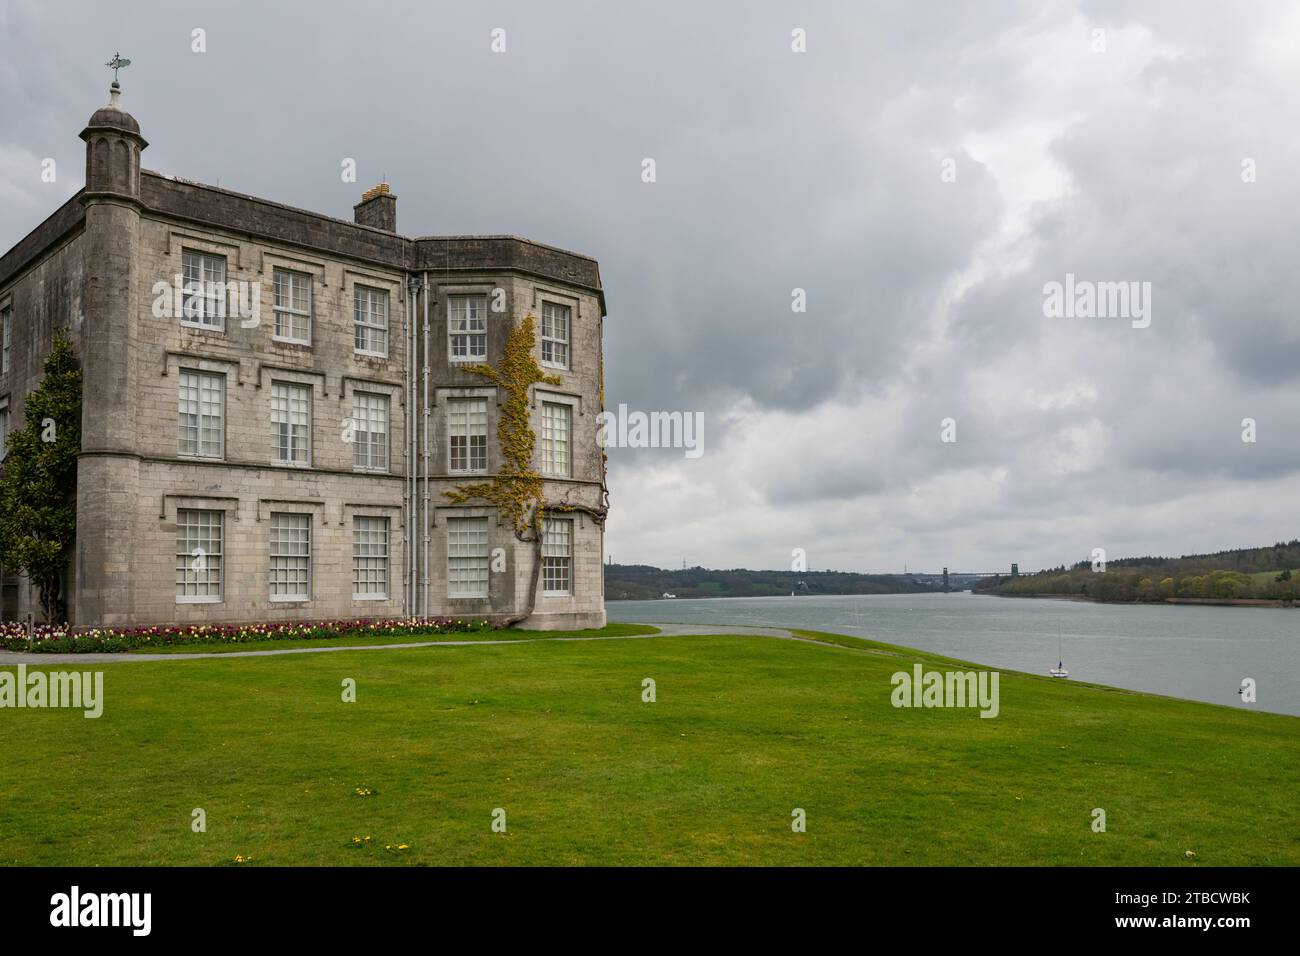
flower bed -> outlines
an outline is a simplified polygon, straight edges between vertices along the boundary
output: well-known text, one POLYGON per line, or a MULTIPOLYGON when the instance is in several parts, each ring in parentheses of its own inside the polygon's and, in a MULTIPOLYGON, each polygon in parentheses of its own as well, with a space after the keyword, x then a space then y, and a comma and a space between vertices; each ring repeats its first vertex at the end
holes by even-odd
POLYGON ((330 638, 390 636, 394 638, 416 637, 452 633, 472 633, 491 629, 493 624, 483 619, 415 618, 411 619, 347 620, 261 624, 167 625, 113 628, 98 628, 77 632, 64 625, 38 625, 34 628, 30 648, 26 625, 16 622, 0 623, 0 649, 57 653, 120 652, 140 647, 214 643, 235 644, 269 641, 310 641, 330 638))

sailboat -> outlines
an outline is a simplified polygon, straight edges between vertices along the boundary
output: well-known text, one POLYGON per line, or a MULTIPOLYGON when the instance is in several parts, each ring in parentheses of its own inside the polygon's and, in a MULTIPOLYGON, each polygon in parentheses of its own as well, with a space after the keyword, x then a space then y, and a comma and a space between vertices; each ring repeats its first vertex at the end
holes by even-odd
POLYGON ((1059 630, 1058 633, 1058 663, 1057 667, 1049 669, 1049 675, 1054 678, 1069 678, 1069 671, 1063 667, 1063 656, 1061 652, 1061 638, 1059 630))

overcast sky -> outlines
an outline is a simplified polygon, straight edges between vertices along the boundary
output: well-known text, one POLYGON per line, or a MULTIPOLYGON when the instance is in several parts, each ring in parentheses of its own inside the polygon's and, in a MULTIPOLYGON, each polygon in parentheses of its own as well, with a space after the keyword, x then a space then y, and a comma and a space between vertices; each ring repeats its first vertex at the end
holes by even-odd
POLYGON ((704 414, 704 455, 690 459, 680 449, 612 450, 607 551, 620 563, 785 568, 800 547, 814 569, 1029 569, 1083 559, 1097 546, 1113 557, 1260 545, 1300 535, 1300 93, 1300 7, 1293 3, 1153 2, 641 3, 58 3, 4 0, 0 15, 0 245, 7 249, 82 185, 84 151, 77 134, 106 96, 114 50, 134 61, 122 74, 124 101, 149 141, 146 167, 342 217, 385 173, 399 199, 399 230, 408 234, 518 234, 597 257, 605 286, 607 405, 704 414), (1151 283, 1150 327, 1115 318, 1046 317, 1043 287, 1072 273, 1080 280, 1151 283), (340 182, 343 158, 358 160, 358 183, 340 182), (45 157, 57 160, 57 183, 40 182, 45 157), (1242 419, 1256 419, 1257 441, 1242 442, 1242 419), (792 312, 793 289, 806 290, 807 312, 792 312), (493 28, 505 30, 506 52, 491 51, 493 28), (655 159, 656 182, 642 182, 643 159, 655 159), (194 29, 205 30, 207 52, 192 52, 194 29), (806 53, 791 50, 794 30, 806 30, 806 53), (943 419, 954 419, 956 441, 941 441, 943 419))

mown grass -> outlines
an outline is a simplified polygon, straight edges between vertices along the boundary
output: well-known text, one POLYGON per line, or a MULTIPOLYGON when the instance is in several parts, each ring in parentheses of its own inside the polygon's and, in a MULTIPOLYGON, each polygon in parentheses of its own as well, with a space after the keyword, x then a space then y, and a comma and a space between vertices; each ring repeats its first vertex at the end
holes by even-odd
POLYGON ((649 625, 611 623, 602 628, 562 631, 525 630, 512 628, 470 632, 450 632, 434 634, 401 636, 385 635, 359 635, 305 640, 295 639, 234 642, 223 641, 178 645, 165 645, 131 649, 129 654, 204 654, 326 647, 355 647, 474 641, 510 641, 564 638, 617 637, 656 634, 660 629, 649 625))
POLYGON ((0 864, 221 864, 240 854, 262 864, 875 864, 1296 865, 1300 860, 1295 794, 1300 790, 1300 719, 1003 672, 1000 716, 983 720, 974 709, 894 709, 889 676, 914 664, 948 670, 946 658, 852 638, 807 632, 818 644, 757 637, 690 637, 491 645, 104 665, 105 711, 98 721, 64 710, 0 710, 6 766, 0 778, 0 864), (344 678, 357 681, 356 703, 339 700, 344 678), (807 811, 807 833, 791 832, 793 809, 807 811), (193 809, 206 810, 207 833, 191 832, 193 809), (493 809, 506 810, 507 833, 491 832, 493 809), (1107 832, 1092 832, 1093 808, 1106 810, 1107 832), (642 702, 642 680, 655 679, 657 702, 642 702))
MULTIPOLYGON (((1268 571, 1254 572, 1246 576, 1254 582, 1259 583, 1270 583, 1275 581, 1282 572, 1279 570, 1268 571)), ((1292 569, 1292 576, 1300 574, 1300 570, 1292 569)))

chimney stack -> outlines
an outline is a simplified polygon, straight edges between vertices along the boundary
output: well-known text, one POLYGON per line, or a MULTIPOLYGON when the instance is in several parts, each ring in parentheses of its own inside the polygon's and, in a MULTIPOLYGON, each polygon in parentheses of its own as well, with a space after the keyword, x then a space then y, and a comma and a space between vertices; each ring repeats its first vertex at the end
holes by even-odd
POLYGON ((354 221, 359 224, 373 227, 394 233, 396 232, 396 196, 392 195, 388 182, 382 182, 363 193, 361 202, 354 206, 354 221))

